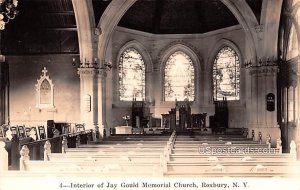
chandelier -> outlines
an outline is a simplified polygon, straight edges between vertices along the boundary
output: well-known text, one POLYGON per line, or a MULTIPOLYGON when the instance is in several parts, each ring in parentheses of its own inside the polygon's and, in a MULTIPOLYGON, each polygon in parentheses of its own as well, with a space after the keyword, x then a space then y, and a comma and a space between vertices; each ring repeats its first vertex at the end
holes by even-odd
POLYGON ((18 4, 18 0, 0 0, 0 30, 4 30, 5 28, 5 24, 6 24, 11 20, 15 18, 18 13, 18 10, 16 8, 18 4))
POLYGON ((72 66, 74 67, 78 67, 78 64, 80 68, 91 68, 107 70, 111 70, 112 66, 111 63, 106 62, 101 64, 99 62, 98 64, 98 59, 96 58, 94 58, 94 62, 92 63, 91 63, 85 59, 84 58, 84 62, 79 61, 79 64, 74 57, 72 60, 72 66))

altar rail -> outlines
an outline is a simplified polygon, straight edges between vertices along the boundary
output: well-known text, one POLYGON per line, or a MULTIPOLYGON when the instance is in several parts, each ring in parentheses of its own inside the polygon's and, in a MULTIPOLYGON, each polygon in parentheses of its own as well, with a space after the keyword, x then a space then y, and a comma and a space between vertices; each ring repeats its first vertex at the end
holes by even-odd
POLYGON ((20 166, 20 151, 22 146, 26 145, 30 151, 30 156, 32 160, 43 160, 44 154, 44 148, 45 142, 49 141, 52 144, 51 151, 55 153, 61 153, 64 147, 74 148, 82 144, 87 144, 88 142, 93 140, 92 134, 92 130, 83 131, 72 133, 68 133, 51 138, 38 140, 35 141, 32 137, 21 138, 14 134, 11 140, 5 139, 2 141, 0 141, 0 162, 4 164, 0 164, 0 170, 19 170, 20 166))

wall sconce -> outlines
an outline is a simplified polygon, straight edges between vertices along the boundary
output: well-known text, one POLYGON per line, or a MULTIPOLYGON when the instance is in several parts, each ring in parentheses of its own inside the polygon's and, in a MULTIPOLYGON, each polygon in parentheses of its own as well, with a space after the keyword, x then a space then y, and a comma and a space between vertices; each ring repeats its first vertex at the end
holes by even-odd
POLYGON ((84 62, 79 61, 78 63, 74 57, 72 60, 72 66, 76 68, 76 67, 83 68, 89 68, 100 69, 111 70, 112 67, 111 63, 110 63, 104 62, 106 63, 100 65, 97 58, 94 58, 93 62, 91 64, 85 57, 84 62))
POLYGON ((245 60, 245 63, 244 61, 245 68, 249 68, 253 67, 253 68, 269 66, 277 66, 277 59, 274 57, 271 58, 268 57, 264 58, 259 58, 259 60, 257 64, 255 66, 252 60, 245 60))
POLYGON ((112 66, 112 64, 107 62, 104 63, 104 65, 103 63, 99 69, 111 70, 112 66))

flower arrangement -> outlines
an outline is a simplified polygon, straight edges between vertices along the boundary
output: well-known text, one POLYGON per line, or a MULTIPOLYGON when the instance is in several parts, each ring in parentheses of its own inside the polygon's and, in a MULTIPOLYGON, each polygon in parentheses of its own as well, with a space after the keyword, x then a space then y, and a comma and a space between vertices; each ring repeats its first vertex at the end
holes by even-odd
POLYGON ((128 123, 130 119, 130 116, 128 115, 126 115, 122 117, 123 121, 124 119, 126 123, 126 126, 128 126, 128 123))

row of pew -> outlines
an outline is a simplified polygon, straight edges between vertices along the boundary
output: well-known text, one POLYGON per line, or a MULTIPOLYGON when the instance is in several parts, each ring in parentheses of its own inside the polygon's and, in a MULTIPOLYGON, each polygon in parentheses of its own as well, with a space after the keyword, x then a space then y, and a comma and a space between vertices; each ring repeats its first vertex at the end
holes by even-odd
POLYGON ((265 177, 284 176, 300 176, 300 163, 296 158, 295 147, 292 143, 290 153, 282 153, 279 147, 272 147, 268 144, 263 144, 258 141, 251 141, 244 136, 229 137, 220 135, 219 137, 206 135, 194 137, 177 135, 175 131, 169 136, 112 136, 99 143, 93 143, 82 145, 78 145, 77 148, 70 148, 64 147, 62 153, 51 153, 51 143, 45 143, 44 160, 30 160, 27 146, 23 146, 21 151, 20 166, 20 171, 33 172, 45 172, 63 176, 72 174, 72 176, 122 176, 126 175, 143 176, 245 176, 261 176, 265 177), (240 149, 269 150, 269 152, 242 152, 238 153, 226 152, 205 153, 200 151, 200 149, 228 149, 240 149))
MULTIPOLYGON (((279 147, 270 148, 268 144, 262 144, 257 141, 250 141, 243 137, 238 137, 229 139, 225 136, 220 138, 217 144, 214 135, 210 138, 206 137, 196 137, 180 136, 176 136, 174 131, 171 136, 130 136, 116 137, 118 136, 107 137, 103 142, 78 145, 77 148, 66 148, 60 153, 52 153, 48 151, 45 144, 44 160, 38 161, 33 161, 26 157, 21 157, 21 170, 32 171, 36 172, 41 170, 54 173, 61 175, 88 175, 112 176, 127 175, 143 175, 147 176, 151 175, 170 176, 262 176, 266 177, 281 176, 300 176, 300 164, 296 157, 294 148, 291 144, 291 154, 281 152, 279 147), (225 148, 229 149, 244 148, 274 150, 267 153, 227 153, 217 152, 214 154, 205 154, 198 150, 206 147, 213 148, 225 148)), ((29 151, 23 147, 20 154, 22 155, 29 151)))

